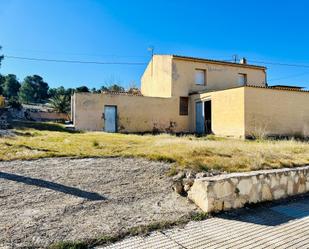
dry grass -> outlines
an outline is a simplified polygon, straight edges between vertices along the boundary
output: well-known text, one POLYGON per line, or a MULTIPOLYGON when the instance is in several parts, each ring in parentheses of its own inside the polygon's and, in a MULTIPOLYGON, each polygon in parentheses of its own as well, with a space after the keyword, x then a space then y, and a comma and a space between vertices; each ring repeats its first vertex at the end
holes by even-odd
POLYGON ((46 123, 43 127, 37 125, 38 127, 31 125, 26 128, 23 126, 18 126, 15 130, 18 136, 4 138, 0 138, 0 160, 31 159, 46 157, 64 156, 85 157, 143 157, 152 160, 157 160, 171 162, 175 162, 178 167, 189 167, 197 170, 218 169, 230 172, 275 168, 300 166, 309 164, 309 143, 292 140, 284 140, 276 141, 272 140, 248 141, 229 139, 222 139, 211 136, 198 138, 193 136, 178 137, 169 135, 160 135, 156 136, 148 135, 141 136, 137 135, 111 134, 100 132, 94 132, 78 133, 66 132, 60 125, 50 125, 51 129, 46 123))

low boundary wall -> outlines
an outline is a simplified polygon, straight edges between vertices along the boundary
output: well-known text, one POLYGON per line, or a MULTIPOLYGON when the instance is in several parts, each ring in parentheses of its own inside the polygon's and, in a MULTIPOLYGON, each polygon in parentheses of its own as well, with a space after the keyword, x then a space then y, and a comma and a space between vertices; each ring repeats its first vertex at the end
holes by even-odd
POLYGON ((188 192, 188 198, 190 199, 205 212, 211 212, 243 207, 246 203, 255 203, 280 199, 289 196, 300 194, 309 191, 309 166, 308 166, 294 168, 269 170, 256 171, 241 173, 233 173, 211 177, 207 177, 196 179, 188 192))

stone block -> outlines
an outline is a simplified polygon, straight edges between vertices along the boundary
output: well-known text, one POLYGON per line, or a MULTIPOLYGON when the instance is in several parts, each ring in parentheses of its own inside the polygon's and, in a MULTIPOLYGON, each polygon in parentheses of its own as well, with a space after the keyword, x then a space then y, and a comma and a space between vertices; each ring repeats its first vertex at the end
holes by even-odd
POLYGON ((270 188, 267 184, 263 184, 261 189, 262 193, 261 192, 262 198, 261 196, 262 201, 272 200, 273 196, 272 198, 272 194, 270 188))
POLYGON ((252 186, 252 184, 251 179, 241 179, 238 184, 237 187, 239 190, 239 194, 242 195, 248 195, 250 193, 252 186))
POLYGON ((284 190, 280 188, 279 188, 274 191, 273 192, 273 198, 276 200, 281 198, 285 196, 286 195, 284 190))
POLYGON ((299 184, 298 189, 298 193, 304 193, 306 190, 306 185, 304 184, 299 184))
POLYGON ((287 193, 288 195, 292 195, 293 194, 293 190, 294 182, 292 180, 288 180, 287 189, 287 193))
POLYGON ((223 181, 225 182, 218 182, 214 184, 213 188, 215 196, 215 197, 220 199, 221 198, 229 196, 233 194, 234 192, 232 186, 228 181, 223 181))

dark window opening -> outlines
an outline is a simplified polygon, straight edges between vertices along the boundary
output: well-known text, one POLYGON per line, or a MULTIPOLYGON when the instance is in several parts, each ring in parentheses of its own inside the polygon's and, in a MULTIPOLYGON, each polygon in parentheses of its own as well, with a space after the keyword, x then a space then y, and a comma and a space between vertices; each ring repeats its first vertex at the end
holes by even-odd
POLYGON ((179 115, 188 115, 188 108, 189 98, 187 97, 180 97, 179 111, 179 115))
POLYGON ((212 134, 211 125, 211 101, 205 101, 204 106, 205 125, 205 133, 208 134, 212 134))

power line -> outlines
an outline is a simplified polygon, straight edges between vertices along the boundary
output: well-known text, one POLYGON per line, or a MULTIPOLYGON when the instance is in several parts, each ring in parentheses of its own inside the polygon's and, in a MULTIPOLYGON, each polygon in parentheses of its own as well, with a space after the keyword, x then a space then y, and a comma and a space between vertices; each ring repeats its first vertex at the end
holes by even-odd
MULTIPOLYGON (((100 61, 88 61, 76 60, 56 59, 39 58, 31 57, 25 57, 9 55, 4 55, 5 58, 12 59, 26 60, 35 61, 54 62, 65 63, 86 64, 92 64, 119 65, 145 65, 148 63, 142 62, 120 62, 100 61)), ((298 67, 305 68, 309 68, 309 65, 301 64, 295 64, 283 63, 264 61, 250 60, 250 62, 264 64, 274 65, 281 66, 298 67)), ((223 60, 226 61, 230 61, 228 60, 223 60)))
POLYGON ((8 48, 4 47, 4 50, 7 51, 19 52, 23 52, 38 53, 50 54, 55 55, 53 54, 72 55, 90 56, 95 57, 106 57, 125 58, 149 58, 149 56, 143 55, 126 55, 108 54, 98 54, 86 53, 68 52, 59 51, 43 50, 25 49, 12 48, 8 48))
POLYGON ((254 60, 250 60, 250 62, 256 63, 267 64, 272 65, 285 66, 296 67, 309 68, 309 65, 299 64, 294 64, 284 63, 272 62, 258 61, 254 60))
POLYGON ((309 72, 305 72, 305 73, 296 74, 283 77, 270 79, 267 81, 274 81, 287 79, 300 77, 301 76, 308 75, 309 73, 309 72))
POLYGON ((15 59, 33 61, 39 61, 50 62, 65 63, 84 64, 90 64, 109 65, 145 65, 148 63, 140 62, 112 62, 94 61, 90 61, 72 60, 52 59, 41 58, 27 57, 23 57, 7 55, 4 55, 5 58, 11 59, 15 59))

